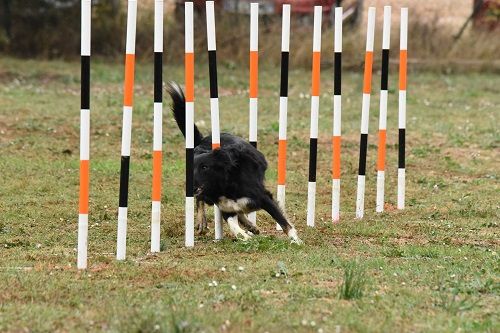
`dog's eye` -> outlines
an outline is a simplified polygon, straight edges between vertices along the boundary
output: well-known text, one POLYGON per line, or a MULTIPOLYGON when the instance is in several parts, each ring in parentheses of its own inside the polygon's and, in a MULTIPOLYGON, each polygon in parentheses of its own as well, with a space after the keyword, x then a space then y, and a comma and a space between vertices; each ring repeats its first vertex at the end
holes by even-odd
POLYGON ((201 168, 203 170, 207 170, 209 167, 206 165, 202 165, 201 168))

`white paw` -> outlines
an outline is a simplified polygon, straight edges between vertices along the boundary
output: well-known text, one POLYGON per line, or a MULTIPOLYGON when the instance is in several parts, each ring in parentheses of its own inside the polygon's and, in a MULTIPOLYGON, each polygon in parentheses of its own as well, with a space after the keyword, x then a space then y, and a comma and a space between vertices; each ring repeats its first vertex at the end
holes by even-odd
POLYGON ((239 238, 238 236, 242 236, 240 237, 245 241, 249 240, 251 237, 250 235, 244 232, 239 232, 236 237, 239 238))
POLYGON ((251 238, 243 229, 239 226, 237 217, 228 217, 228 222, 230 229, 233 234, 237 239, 241 238, 245 241, 251 238))
POLYGON ((302 245, 303 243, 303 242, 298 236, 295 228, 293 228, 288 231, 288 235, 290 238, 292 243, 299 244, 297 245, 302 245))

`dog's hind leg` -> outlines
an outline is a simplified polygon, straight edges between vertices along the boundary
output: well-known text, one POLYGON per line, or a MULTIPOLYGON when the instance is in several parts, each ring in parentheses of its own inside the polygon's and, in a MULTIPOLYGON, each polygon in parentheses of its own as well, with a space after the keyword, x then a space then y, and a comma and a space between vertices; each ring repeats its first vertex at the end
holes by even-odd
POLYGON ((233 215, 223 214, 224 219, 227 220, 229 227, 235 238, 243 238, 245 241, 251 238, 239 225, 238 223, 238 219, 237 215, 233 215))
POLYGON ((245 229, 249 231, 253 234, 256 235, 260 233, 260 232, 254 224, 249 220, 245 214, 241 213, 238 214, 238 219, 239 221, 245 229))
POLYGON ((283 214, 281 210, 278 206, 274 201, 271 196, 265 196, 262 202, 262 208, 270 214, 276 221, 281 227, 283 231, 294 243, 301 244, 304 242, 298 237, 297 232, 293 225, 290 224, 283 214))
POLYGON ((198 224, 197 226, 198 234, 205 234, 208 230, 207 226, 207 222, 205 208, 205 204, 202 200, 197 200, 197 216, 198 224))

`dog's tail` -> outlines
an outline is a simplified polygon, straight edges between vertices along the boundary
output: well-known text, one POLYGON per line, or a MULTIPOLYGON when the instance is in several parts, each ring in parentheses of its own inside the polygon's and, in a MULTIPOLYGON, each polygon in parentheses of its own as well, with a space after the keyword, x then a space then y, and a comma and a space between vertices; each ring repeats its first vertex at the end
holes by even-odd
MULTIPOLYGON (((185 103, 185 97, 181 87, 175 82, 169 82, 166 89, 168 93, 172 99, 173 103, 172 108, 172 112, 178 126, 184 137, 186 136, 186 126, 185 103)), ((203 138, 203 137, 196 125, 194 125, 194 146, 197 147, 203 138)))

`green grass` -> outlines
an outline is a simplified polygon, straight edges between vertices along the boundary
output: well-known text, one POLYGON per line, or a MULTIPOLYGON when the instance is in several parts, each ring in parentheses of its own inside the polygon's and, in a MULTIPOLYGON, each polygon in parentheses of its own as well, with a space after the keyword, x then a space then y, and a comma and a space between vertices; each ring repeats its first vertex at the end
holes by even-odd
MULTIPOLYGON (((364 332, 369 331, 454 332, 458 331, 499 332, 498 309, 500 305, 499 253, 499 112, 500 76, 491 74, 440 74, 427 72, 409 73, 407 133, 407 210, 395 210, 397 163, 397 76, 390 76, 386 186, 386 212, 375 215, 376 134, 378 122, 379 74, 374 75, 367 172, 366 217, 361 222, 354 219, 362 81, 360 72, 344 72, 343 90, 341 224, 330 223, 331 106, 332 76, 330 68, 323 68, 319 136, 317 217, 315 229, 305 228, 306 211, 310 71, 293 69, 290 74, 288 173, 287 178, 287 213, 306 245, 297 247, 274 229, 274 223, 263 213, 257 214, 261 235, 246 243, 228 238, 215 244, 212 233, 196 239, 195 249, 183 248, 184 166, 184 142, 170 114, 165 111, 162 229, 162 253, 149 255, 152 127, 152 65, 146 62, 137 64, 131 166, 127 260, 121 263, 114 260, 119 176, 123 63, 92 62, 91 129, 91 184, 88 271, 76 271, 79 138, 79 63, 0 59, 0 298, 0 331, 220 332, 364 332), (362 290, 362 297, 351 297, 357 293, 346 285, 362 290), (348 268, 355 262, 362 270, 348 268)), ((279 68, 263 66, 260 73, 259 146, 269 161, 268 188, 275 192, 277 159, 279 68)), ((248 115, 247 70, 221 65, 219 74, 222 129, 247 137, 248 115)), ((207 65, 196 64, 196 119, 203 133, 208 133, 210 122, 207 65)), ((183 69, 165 64, 165 80, 183 81, 183 69)))
POLYGON ((344 278, 339 288, 339 298, 345 300, 360 299, 363 295, 366 283, 365 270, 356 262, 348 262, 344 268, 344 278))

